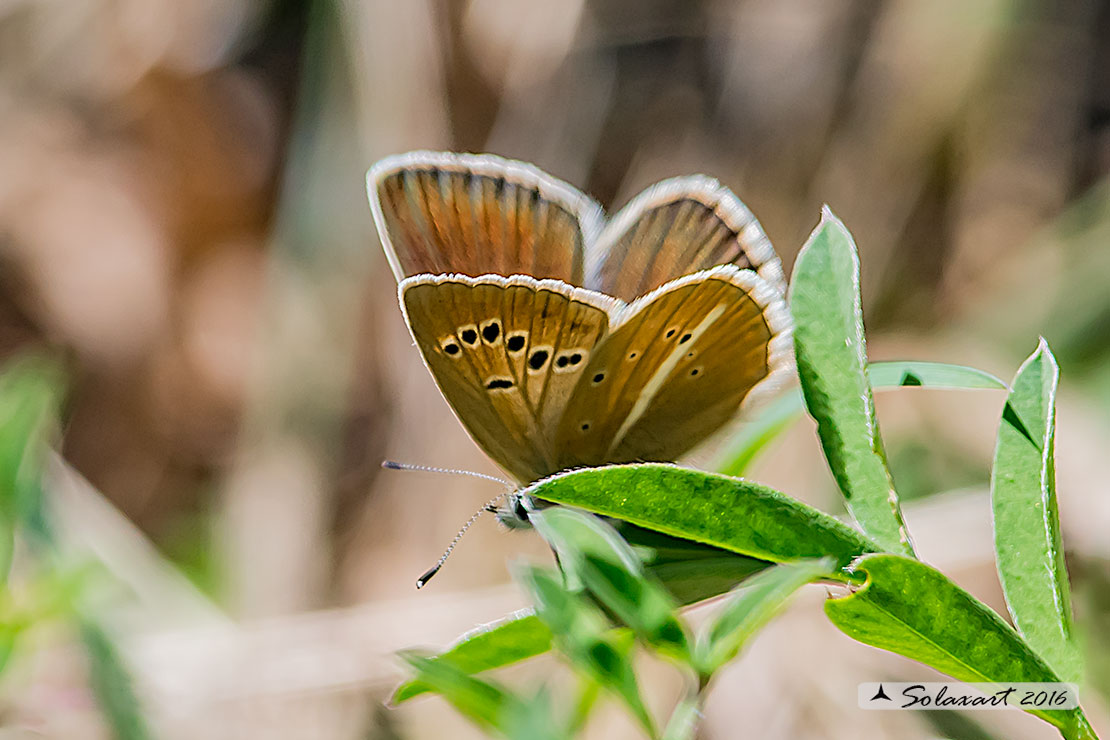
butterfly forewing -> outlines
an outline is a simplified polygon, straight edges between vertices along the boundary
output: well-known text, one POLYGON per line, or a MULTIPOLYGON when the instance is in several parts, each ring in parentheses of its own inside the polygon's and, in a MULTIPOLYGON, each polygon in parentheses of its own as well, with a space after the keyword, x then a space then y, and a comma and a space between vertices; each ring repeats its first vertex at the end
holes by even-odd
POLYGON ((539 278, 555 278, 574 285, 583 285, 586 245, 596 237, 603 217, 600 206, 576 189, 527 164, 488 155, 464 155, 436 152, 413 152, 383 159, 368 173, 368 187, 375 220, 397 279, 419 274, 511 275, 524 274, 539 278))
POLYGON ((754 270, 781 293, 786 291, 781 264, 756 219, 731 191, 709 177, 693 176, 664 181, 646 190, 621 210, 604 230, 590 256, 590 273, 587 279, 590 287, 630 302, 676 278, 719 265, 730 264, 754 270))
POLYGON ((556 440, 559 467, 640 461, 673 461, 728 422, 755 388, 789 365, 789 324, 780 294, 751 271, 728 265, 679 279, 627 307, 617 319, 608 337, 597 347, 562 418, 556 440))
POLYGON ((400 285, 401 299, 412 334, 441 391, 473 438, 495 461, 521 482, 529 482, 559 470, 554 435, 563 410, 598 344, 607 334, 611 312, 622 304, 607 297, 550 280, 539 280, 521 275, 505 278, 500 276, 424 275, 406 279, 400 285))

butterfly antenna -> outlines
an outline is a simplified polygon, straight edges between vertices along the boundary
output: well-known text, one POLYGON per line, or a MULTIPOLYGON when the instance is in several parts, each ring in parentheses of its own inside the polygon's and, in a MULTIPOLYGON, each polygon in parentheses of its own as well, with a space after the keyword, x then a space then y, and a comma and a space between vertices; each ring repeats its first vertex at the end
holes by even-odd
POLYGON ((468 476, 500 483, 510 489, 516 489, 515 485, 509 481, 498 477, 468 470, 435 467, 405 463, 390 460, 386 460, 381 463, 381 467, 385 469, 416 471, 444 474, 468 476))
POLYGON ((458 532, 436 564, 422 575, 416 582, 416 588, 421 589, 443 566, 458 543, 466 532, 484 512, 497 512, 496 504, 502 500, 506 495, 516 489, 516 485, 508 480, 474 471, 427 466, 405 463, 389 460, 382 461, 382 467, 386 469, 416 471, 443 474, 468 476, 499 483, 505 487, 506 491, 492 499, 467 520, 458 532))
POLYGON ((416 582, 416 589, 421 589, 438 573, 468 529, 478 520, 483 513, 496 511, 496 504, 501 501, 505 494, 501 494, 488 502, 471 516, 463 525, 434 566, 424 573, 416 582))

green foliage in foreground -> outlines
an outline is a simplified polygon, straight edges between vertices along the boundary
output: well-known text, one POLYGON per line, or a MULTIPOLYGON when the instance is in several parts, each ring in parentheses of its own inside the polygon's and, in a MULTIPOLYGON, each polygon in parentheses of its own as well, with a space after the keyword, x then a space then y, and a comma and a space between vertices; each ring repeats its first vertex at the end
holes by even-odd
POLYGON ((84 602, 92 571, 83 563, 69 561, 55 543, 45 491, 47 465, 60 425, 58 416, 64 385, 61 370, 53 360, 34 354, 17 357, 0 370, 0 575, 7 581, 14 543, 19 541, 27 555, 19 583, 5 582, 0 593, 0 673, 6 668, 13 656, 17 657, 28 632, 46 624, 66 623, 80 637, 88 662, 90 688, 114 737, 120 740, 143 740, 150 736, 125 667, 107 631, 84 602))
MULTIPOLYGON (((1075 681, 1083 672, 1075 640, 1057 511, 1053 455, 1056 364, 1044 342, 1015 377, 1002 412, 992 479, 997 562, 1015 628, 940 572, 916 560, 874 414, 871 386, 1006 389, 1002 382, 981 370, 933 363, 866 363, 856 249, 844 226, 827 211, 799 257, 790 290, 801 391, 789 393, 740 431, 720 463, 722 473, 739 474, 805 409, 815 419, 826 459, 859 531, 780 492, 744 480, 663 465, 622 465, 570 472, 534 484, 522 493, 536 508, 532 522, 558 555, 559 570, 520 566, 515 573, 536 607, 465 637, 440 656, 407 656, 416 676, 396 691, 395 703, 434 690, 489 732, 509 738, 568 738, 578 733, 599 691, 625 706, 650 738, 694 738, 700 707, 713 677, 802 585, 818 579, 840 585, 824 606, 830 622, 855 640, 909 657, 961 680, 1020 682, 1075 681), (556 708, 546 690, 527 697, 476 674, 554 649, 582 681, 581 699, 571 708, 556 708), (632 657, 639 649, 663 657, 688 676, 688 692, 663 723, 640 698, 632 657), (711 623, 697 635, 681 618, 680 605, 728 592, 711 623)), ((1036 712, 1069 740, 1096 737, 1082 710, 1036 712)))
MULTIPOLYGON (((587 513, 558 506, 534 514, 535 524, 557 551, 563 570, 521 565, 515 575, 535 603, 535 615, 509 622, 499 629, 546 635, 557 652, 573 669, 587 694, 597 688, 623 705, 649 737, 693 738, 702 701, 715 673, 739 654, 747 641, 778 612, 801 586, 818 579, 838 579, 834 559, 806 560, 775 565, 754 576, 728 596, 713 620, 697 634, 678 615, 678 602, 645 568, 631 547, 604 521, 587 513), (672 663, 687 676, 688 692, 665 724, 657 721, 648 710, 640 693, 632 659, 636 646, 672 663)), ((460 667, 459 650, 436 658, 406 654, 422 689, 435 691, 486 730, 514 740, 573 737, 582 722, 577 712, 554 708, 545 692, 530 698, 494 681, 478 678, 460 667)), ((411 694, 411 689, 394 697, 399 700, 411 694)), ((481 633, 488 638, 498 630, 481 633)))

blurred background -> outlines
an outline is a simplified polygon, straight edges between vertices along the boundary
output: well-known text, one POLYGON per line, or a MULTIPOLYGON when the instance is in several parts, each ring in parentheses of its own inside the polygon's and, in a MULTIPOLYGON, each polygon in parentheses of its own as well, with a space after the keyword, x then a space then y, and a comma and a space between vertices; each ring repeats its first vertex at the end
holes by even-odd
MULTIPOLYGON (((484 481, 380 470, 382 458, 497 473, 460 428, 412 348, 366 202, 364 172, 377 157, 414 148, 488 151, 529 161, 585 189, 611 210, 659 178, 703 171, 732 187, 758 217, 788 267, 827 202, 851 229, 860 247, 871 359, 925 359, 972 365, 1008 379, 1044 334, 1063 366, 1057 449, 1061 518, 1093 675, 1085 705, 1105 733, 1110 673, 1110 181, 1110 1, 908 0, 565 0, 316 0, 0 0, 0 360, 41 348, 62 359, 67 377, 63 443, 47 489, 66 548, 108 570, 102 609, 157 738, 477 738, 478 732, 433 698, 386 710, 381 704, 401 675, 394 651, 416 645, 441 648, 460 633, 524 605, 505 567, 513 557, 546 558, 534 534, 500 531, 492 520, 476 524, 438 578, 420 594, 412 586, 468 517, 499 490, 484 481)), ((926 669, 851 642, 824 621, 815 587, 725 675, 708 706, 702 737, 820 738, 861 737, 1053 737, 1050 727, 1021 714, 862 713, 854 708, 856 681, 928 677, 926 669)), ((923 556, 997 608, 1003 608, 993 564, 987 483, 1001 394, 898 390, 877 399, 893 471, 923 556)), ((21 643, 0 683, 2 737, 101 738, 112 734, 88 692, 88 666, 63 625, 21 643)), ((803 421, 759 461, 751 476, 830 511, 841 507, 809 422, 803 421)), ((664 666, 647 666, 653 704, 667 710, 682 688, 664 666)), ((635 728, 614 710, 590 726, 594 737, 635 737, 635 728)), ((505 679, 535 685, 553 666, 546 658, 508 671, 505 679)))

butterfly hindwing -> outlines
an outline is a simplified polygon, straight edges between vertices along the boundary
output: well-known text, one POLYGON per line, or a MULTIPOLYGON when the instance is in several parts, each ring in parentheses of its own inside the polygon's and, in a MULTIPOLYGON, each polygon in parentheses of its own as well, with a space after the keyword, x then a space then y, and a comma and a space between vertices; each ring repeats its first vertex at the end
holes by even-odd
POLYGON ((621 306, 619 301, 553 280, 538 280, 528 276, 419 275, 405 280, 400 285, 401 300, 412 335, 445 398, 476 442, 509 473, 522 482, 529 482, 558 470, 553 436, 562 412, 598 344, 607 335, 611 314, 621 306))
POLYGON ((680 278, 626 307, 616 318, 607 338, 597 347, 561 420, 556 440, 559 467, 640 461, 673 461, 729 421, 757 386, 766 387, 790 364, 790 325, 780 293, 751 271, 727 265, 680 278))
POLYGON ((420 151, 384 158, 371 169, 366 180, 377 227, 397 280, 419 274, 513 275, 522 273, 541 279, 550 277, 575 285, 583 285, 586 247, 599 233, 603 217, 599 205, 576 189, 528 164, 492 156, 420 151))
POLYGON ((647 189, 617 213, 603 231, 588 256, 589 268, 587 278, 590 287, 629 302, 676 278, 719 265, 730 264, 754 270, 773 287, 785 293, 785 280, 781 264, 764 232, 752 214, 729 189, 708 176, 690 176, 666 180, 647 189))

